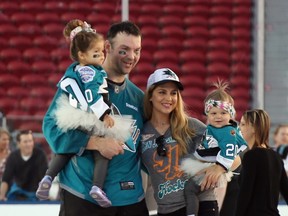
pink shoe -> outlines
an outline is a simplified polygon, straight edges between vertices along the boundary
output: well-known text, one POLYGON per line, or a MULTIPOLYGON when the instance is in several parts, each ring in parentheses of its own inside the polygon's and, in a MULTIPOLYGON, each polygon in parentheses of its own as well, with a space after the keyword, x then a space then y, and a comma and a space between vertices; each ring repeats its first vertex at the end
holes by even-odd
POLYGON ((97 186, 93 186, 90 191, 89 193, 92 198, 102 207, 105 207, 106 208, 111 206, 112 204, 111 202, 107 197, 104 191, 98 187, 97 186))
POLYGON ((47 200, 49 197, 49 191, 51 187, 52 183, 52 178, 49 176, 44 176, 42 180, 40 182, 37 190, 36 193, 37 198, 39 198, 41 200, 47 200))

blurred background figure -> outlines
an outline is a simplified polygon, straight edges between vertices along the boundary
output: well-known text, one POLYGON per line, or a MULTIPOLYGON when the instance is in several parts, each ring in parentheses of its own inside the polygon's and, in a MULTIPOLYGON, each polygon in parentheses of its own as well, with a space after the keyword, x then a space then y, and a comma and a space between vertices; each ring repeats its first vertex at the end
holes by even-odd
POLYGON ((4 171, 6 163, 7 157, 9 156, 10 152, 10 139, 11 137, 9 132, 3 128, 0 128, 0 183, 1 185, 2 178, 4 171))
POLYGON ((48 166, 47 158, 44 152, 40 149, 34 146, 34 140, 33 136, 32 131, 28 130, 24 130, 19 132, 16 137, 17 145, 17 149, 11 152, 7 159, 6 166, 3 174, 1 186, 0 191, 0 200, 6 201, 7 200, 24 200, 33 201, 37 200, 35 193, 39 182, 45 173, 48 166))
POLYGON ((281 124, 277 126, 274 132, 274 143, 276 151, 278 152, 283 160, 285 169, 288 176, 288 156, 287 158, 288 152, 288 124, 281 124))

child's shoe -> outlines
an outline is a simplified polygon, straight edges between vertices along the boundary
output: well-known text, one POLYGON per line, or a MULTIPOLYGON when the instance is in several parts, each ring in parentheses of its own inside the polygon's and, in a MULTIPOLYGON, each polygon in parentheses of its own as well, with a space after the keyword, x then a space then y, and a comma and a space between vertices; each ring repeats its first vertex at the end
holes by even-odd
POLYGON ((89 193, 92 198, 102 207, 105 207, 106 208, 111 206, 112 204, 111 202, 107 197, 104 191, 98 187, 97 186, 93 186, 90 191, 89 193))
POLYGON ((44 176, 42 180, 40 182, 37 190, 36 193, 37 198, 39 198, 41 200, 47 200, 49 197, 49 191, 51 187, 52 183, 52 179, 51 177, 46 175, 47 176, 44 176))

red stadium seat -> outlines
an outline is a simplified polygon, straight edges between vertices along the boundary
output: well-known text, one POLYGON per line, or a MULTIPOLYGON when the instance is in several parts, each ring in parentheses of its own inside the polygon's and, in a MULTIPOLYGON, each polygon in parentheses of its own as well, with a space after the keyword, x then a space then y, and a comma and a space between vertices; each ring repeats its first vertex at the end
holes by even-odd
POLYGON ((195 61, 200 63, 204 63, 206 60, 205 52, 200 50, 194 50, 190 49, 192 50, 184 50, 179 53, 179 60, 181 63, 185 63, 193 61, 195 62, 195 61))
POLYGON ((199 50, 206 51, 207 47, 208 39, 204 38, 199 36, 200 37, 194 37, 186 39, 182 42, 183 49, 186 50, 191 50, 191 49, 195 50, 199 50))
POLYGON ((2 50, 0 52, 0 58, 2 62, 12 61, 13 60, 17 60, 21 59, 22 55, 21 51, 19 49, 15 48, 7 48, 3 49, 2 47, 2 50))
POLYGON ((69 3, 68 7, 70 11, 78 11, 76 12, 81 11, 79 12, 90 13, 88 12, 92 11, 92 6, 91 2, 79 1, 80 2, 74 1, 73 3, 73 1, 69 3))
POLYGON ((211 27, 226 27, 230 28, 232 23, 230 17, 224 16, 220 14, 220 15, 215 16, 210 18, 209 21, 210 28, 211 27))
POLYGON ((38 36, 34 38, 33 42, 34 46, 39 48, 43 48, 47 51, 50 51, 54 49, 60 47, 58 46, 59 40, 58 38, 46 35, 42 36, 38 36))
POLYGON ((28 48, 24 50, 23 55, 24 60, 26 60, 30 62, 30 63, 34 61, 43 60, 51 60, 51 56, 50 55, 45 49, 37 48, 31 47, 33 48, 28 48))
POLYGON ((149 26, 153 26, 157 27, 158 23, 158 18, 156 16, 152 16, 148 14, 143 14, 145 15, 139 15, 139 17, 137 19, 137 23, 138 23, 140 27, 149 26))
POLYGON ((170 50, 176 53, 179 52, 182 48, 182 41, 176 38, 165 38, 161 39, 161 37, 158 41, 158 49, 161 49, 170 50))
POLYGON ((52 73, 54 74, 50 74, 48 77, 48 83, 51 85, 49 86, 56 87, 56 85, 60 80, 63 76, 65 74, 59 73, 52 73))
POLYGON ((208 39, 210 35, 208 34, 210 34, 208 28, 209 27, 203 26, 191 26, 186 29, 186 38, 190 38, 194 37, 198 38, 200 37, 204 39, 208 39))
POLYGON ((55 64, 48 60, 42 60, 38 61, 35 61, 32 65, 32 69, 34 73, 44 74, 47 73, 45 74, 49 73, 52 73, 56 71, 57 67, 55 64))
POLYGON ((55 37, 61 37, 63 34, 63 30, 65 26, 63 24, 57 23, 46 23, 48 24, 44 24, 43 29, 44 33, 45 33, 50 36, 51 35, 55 37))
POLYGON ((57 48, 53 50, 52 50, 50 55, 52 58, 54 60, 58 62, 61 62, 63 60, 69 60, 70 58, 70 52, 68 47, 66 48, 65 46, 64 48, 60 47, 62 48, 57 48))
POLYGON ((10 46, 16 48, 23 50, 32 46, 33 44, 32 40, 28 37, 26 37, 23 35, 21 36, 15 36, 10 38, 9 41, 10 46))
POLYGON ((37 98, 31 97, 27 98, 24 98, 20 100, 19 108, 25 111, 27 111, 31 114, 35 114, 33 113, 39 110, 47 108, 47 106, 45 102, 46 99, 37 98))
MULTIPOLYGON (((62 23, 66 23, 65 24, 69 22, 71 20, 76 18, 81 20, 85 20, 85 15, 79 11, 80 12, 72 11, 67 11, 65 12, 60 15, 60 21, 61 19, 62 23)), ((63 30, 65 26, 63 24, 62 29, 63 30)))
POLYGON ((60 14, 67 11, 68 5, 69 2, 63 1, 49 1, 45 2, 44 8, 45 8, 47 12, 52 13, 50 12, 54 13, 55 12, 60 14))
POLYGON ((210 29, 210 34, 211 38, 220 38, 224 39, 222 38, 230 39, 232 36, 231 30, 229 28, 225 27, 215 27, 210 29))
POLYGON ((34 37, 38 35, 41 35, 43 33, 43 29, 36 23, 22 23, 24 24, 20 24, 18 28, 19 32, 20 33, 24 35, 32 36, 34 37))
POLYGON ((252 21, 250 17, 241 16, 237 16, 232 19, 232 23, 233 27, 238 27, 251 28, 252 25, 252 21))
POLYGON ((2 13, 6 14, 10 16, 15 12, 19 11, 19 3, 15 1, 2 1, 4 2, 0 2, 0 6, 2 13))
POLYGON ((29 89, 25 88, 27 87, 17 86, 12 86, 8 88, 7 92, 7 96, 20 99, 21 98, 30 96, 29 95, 29 89))
POLYGON ((0 113, 1 111, 4 115, 10 111, 14 109, 17 109, 18 105, 19 105, 18 100, 17 98, 11 98, 3 97, 5 98, 0 98, 0 113))
POLYGON ((209 63, 213 62, 217 62, 221 63, 230 64, 230 55, 229 51, 221 50, 212 50, 208 52, 207 52, 206 56, 208 61, 209 61, 209 63))
POLYGON ((157 40, 157 39, 161 37, 161 35, 160 28, 155 26, 145 26, 141 28, 141 30, 143 37, 143 41, 149 38, 153 38, 157 40))
POLYGON ((210 14, 210 6, 209 4, 205 4, 204 0, 203 2, 202 0, 201 4, 195 5, 191 4, 187 9, 187 13, 191 15, 198 15, 209 16, 210 14))
POLYGON ((7 66, 8 71, 15 74, 20 74, 18 75, 22 74, 29 73, 31 72, 31 67, 28 63, 23 60, 13 60, 9 62, 7 66))
POLYGON ((162 10, 164 13, 165 14, 175 15, 179 17, 184 17, 186 14, 186 10, 185 6, 181 5, 177 3, 171 4, 173 3, 169 3, 164 5, 162 10))
POLYGON ((252 10, 251 6, 247 5, 241 5, 243 6, 239 6, 233 7, 233 11, 232 11, 234 16, 241 16, 250 17, 251 19, 252 15, 252 10))
POLYGON ((142 43, 142 51, 145 50, 145 51, 149 51, 151 54, 152 56, 153 54, 157 49, 158 51, 157 41, 159 41, 155 39, 152 37, 148 37, 147 34, 144 38, 143 36, 142 43))
POLYGON ((221 50, 230 51, 231 49, 231 41, 226 39, 218 38, 214 39, 209 40, 208 44, 208 48, 211 50, 221 50))
POLYGON ((165 15, 161 16, 158 20, 158 24, 163 27, 166 26, 174 25, 181 26, 183 25, 183 19, 182 19, 177 15, 165 15))
POLYGON ((154 53, 153 57, 156 63, 163 61, 171 61, 169 62, 177 63, 179 59, 178 57, 178 53, 174 51, 170 50, 159 50, 154 53))
POLYGON ((22 2, 21 2, 20 6, 21 10, 27 12, 37 14, 35 13, 39 12, 43 10, 43 3, 40 1, 36 2, 38 1, 24 1, 22 2))
POLYGON ((183 28, 179 26, 175 25, 170 25, 172 26, 166 26, 161 29, 161 33, 163 37, 167 37, 176 38, 180 40, 183 40, 185 37, 185 32, 183 28))
POLYGON ((59 22, 60 18, 60 17, 57 12, 42 12, 44 11, 41 12, 37 14, 36 15, 35 19, 38 24, 42 25, 46 23, 51 23, 55 22, 53 23, 59 22))
MULTIPOLYGON (((185 75, 189 75, 191 74, 193 76, 202 77, 202 78, 206 77, 207 71, 207 70, 204 63, 195 62, 191 62, 187 61, 189 62, 182 64, 181 69, 183 76, 185 75)), ((201 85, 202 85, 202 83, 198 83, 201 85)))
MULTIPOLYGON (((184 87, 185 91, 187 91, 187 89, 193 88, 197 88, 202 89, 203 92, 204 90, 205 84, 204 86, 205 80, 205 76, 201 75, 195 73, 194 75, 193 70, 193 68, 190 68, 190 73, 185 73, 182 71, 180 78, 180 80, 184 87)), ((187 94, 189 93, 184 93, 187 94)), ((182 70, 182 67, 181 68, 182 70)))
POLYGON ((3 23, 5 24, 0 24, 0 36, 4 38, 6 38, 17 35, 19 34, 18 30, 16 26, 10 23, 5 23, 7 24, 3 23))
POLYGON ((61 73, 62 74, 63 73, 64 75, 64 73, 68 67, 72 62, 72 60, 68 59, 70 60, 65 60, 61 61, 58 65, 57 71, 61 73))
POLYGON ((14 129, 21 130, 30 130, 34 132, 35 133, 42 133, 42 122, 40 121, 34 120, 30 121, 26 120, 26 121, 18 125, 18 127, 14 129))
POLYGON ((136 65, 135 70, 136 73, 135 74, 133 73, 130 75, 135 76, 138 74, 146 74, 150 75, 155 69, 154 65, 150 62, 140 62, 136 65))
POLYGON ((213 16, 222 15, 222 16, 226 16, 230 18, 231 18, 232 14, 232 5, 213 5, 210 10, 210 14, 213 16))
POLYGON ((56 88, 44 86, 39 86, 35 87, 32 87, 31 92, 30 90, 30 95, 33 97, 38 97, 43 98, 52 99, 56 91, 56 88))
POLYGON ((237 74, 239 75, 235 75, 231 76, 230 81, 230 82, 232 89, 241 88, 245 88, 250 90, 251 85, 250 80, 250 76, 248 76, 244 74, 243 75, 241 74, 237 74))
POLYGON ((218 74, 219 78, 221 76, 225 78, 226 78, 230 77, 231 73, 231 70, 229 66, 228 65, 228 64, 221 63, 215 62, 216 63, 212 63, 207 66, 207 71, 208 69, 209 76, 217 76, 218 74))
POLYGON ((251 52, 252 48, 252 43, 251 45, 250 39, 243 39, 239 38, 241 39, 236 39, 232 40, 232 44, 231 45, 233 50, 236 51, 240 50, 243 51, 251 52))
POLYGON ((243 39, 250 40, 252 36, 252 31, 248 28, 240 27, 238 28, 233 28, 232 33, 233 39, 243 39))
POLYGON ((194 26, 200 26, 207 27, 208 25, 208 18, 207 16, 199 15, 195 15, 191 14, 193 15, 186 16, 183 21, 185 26, 187 27, 194 26))
POLYGON ((180 75, 181 71, 180 67, 178 63, 176 63, 169 61, 165 61, 161 62, 158 62, 156 65, 156 66, 153 71, 156 69, 163 68, 169 68, 175 72, 175 73, 180 75))
POLYGON ((152 64, 154 60, 153 57, 153 55, 150 51, 146 50, 141 50, 141 55, 140 62, 146 62, 150 64, 152 64))
POLYGON ((18 25, 22 23, 31 23, 35 22, 35 18, 31 13, 23 12, 16 12, 11 15, 11 20, 14 24, 18 25))
POLYGON ((252 59, 251 58, 251 54, 249 52, 243 51, 236 51, 231 54, 231 58, 233 63, 237 63, 248 64, 248 65, 250 64, 252 59))
POLYGON ((16 75, 7 73, 3 73, 3 75, 1 72, 0 77, 0 84, 1 88, 8 88, 12 86, 15 86, 19 85, 20 81, 20 78, 16 75))
POLYGON ((121 7, 120 3, 119 5, 118 3, 116 6, 114 2, 106 1, 104 2, 94 2, 93 7, 92 5, 92 10, 96 12, 97 13, 103 13, 103 12, 108 15, 110 16, 110 15, 112 16, 116 14, 118 10, 119 11, 121 7))
POLYGON ((40 74, 30 74, 32 73, 28 74, 22 76, 20 81, 22 86, 30 88, 30 87, 43 86, 47 85, 48 84, 47 79, 44 75, 40 74))
POLYGON ((147 3, 142 5, 141 10, 141 14, 147 14, 152 16, 156 15, 158 16, 160 11, 162 11, 162 7, 163 7, 162 5, 158 4, 155 2, 151 3, 147 3))
POLYGON ((251 68, 250 64, 241 63, 240 61, 240 63, 236 63, 232 65, 231 70, 233 75, 244 75, 248 77, 252 76, 251 75, 251 68))
MULTIPOLYGON (((87 22, 92 25, 93 29, 94 27, 95 29, 96 25, 100 24, 109 25, 111 21, 111 17, 108 16, 108 15, 97 13, 90 13, 86 18, 87 22)), ((97 27, 96 30, 97 32, 97 27)))

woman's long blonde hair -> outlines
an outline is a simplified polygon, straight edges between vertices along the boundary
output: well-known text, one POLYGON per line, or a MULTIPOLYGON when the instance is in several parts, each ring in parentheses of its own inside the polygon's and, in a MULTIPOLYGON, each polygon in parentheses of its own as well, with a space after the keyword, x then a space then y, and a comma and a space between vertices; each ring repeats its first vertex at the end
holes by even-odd
MULTIPOLYGON (((188 116, 185 110, 185 105, 181 96, 180 91, 177 91, 178 100, 177 101, 176 108, 171 112, 170 117, 170 125, 172 133, 172 137, 178 142, 180 148, 179 149, 179 154, 180 156, 187 153, 188 149, 188 145, 187 144, 195 135, 195 130, 188 125, 188 116)), ((144 114, 146 119, 149 120, 151 119, 153 110, 153 105, 151 101, 150 100, 152 96, 153 92, 157 86, 158 85, 153 85, 147 90, 146 91, 144 97, 144 114)))
POLYGON ((259 147, 263 146, 264 144, 268 149, 269 147, 269 140, 270 122, 270 118, 269 116, 264 110, 260 109, 252 109, 254 110, 249 110, 244 112, 242 116, 246 123, 249 123, 254 128, 255 132, 255 141, 252 147, 252 148, 259 147))

